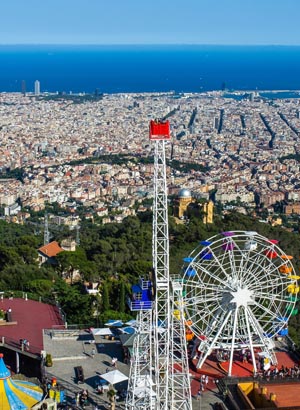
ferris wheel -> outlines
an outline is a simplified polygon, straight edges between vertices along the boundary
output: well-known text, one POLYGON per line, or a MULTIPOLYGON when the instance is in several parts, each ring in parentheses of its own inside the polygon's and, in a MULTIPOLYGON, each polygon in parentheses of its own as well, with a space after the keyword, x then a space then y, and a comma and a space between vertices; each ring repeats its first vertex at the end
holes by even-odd
POLYGON ((270 363, 277 364, 276 357, 273 351, 274 345, 274 337, 287 335, 287 325, 289 317, 297 311, 295 306, 299 289, 297 281, 300 277, 296 275, 291 261, 292 256, 286 255, 277 245, 278 241, 266 238, 253 231, 236 231, 232 232, 224 232, 200 243, 190 256, 184 259, 183 289, 185 318, 197 340, 194 351, 200 354, 197 367, 201 368, 205 361, 211 353, 220 354, 225 352, 229 362, 228 374, 231 376, 234 355, 237 350, 246 349, 250 353, 253 365, 253 372, 257 372, 255 354, 257 350, 268 359, 270 363))

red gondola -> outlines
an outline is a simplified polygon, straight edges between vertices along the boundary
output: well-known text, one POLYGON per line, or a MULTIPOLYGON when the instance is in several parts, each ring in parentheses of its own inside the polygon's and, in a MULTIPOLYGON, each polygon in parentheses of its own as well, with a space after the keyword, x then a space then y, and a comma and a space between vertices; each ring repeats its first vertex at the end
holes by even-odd
POLYGON ((150 131, 149 136, 150 140, 170 140, 170 125, 169 121, 165 121, 151 120, 150 123, 150 131))

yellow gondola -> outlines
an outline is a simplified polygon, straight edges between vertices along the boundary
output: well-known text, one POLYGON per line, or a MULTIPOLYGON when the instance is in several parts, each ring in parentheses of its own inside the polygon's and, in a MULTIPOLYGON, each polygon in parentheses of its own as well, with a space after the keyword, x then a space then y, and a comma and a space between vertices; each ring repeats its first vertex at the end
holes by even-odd
POLYGON ((180 315, 180 310, 174 310, 174 312, 173 313, 176 319, 180 320, 181 313, 180 315))
POLYGON ((299 280, 300 278, 300 276, 296 275, 291 275, 287 277, 290 279, 295 280, 299 280))
POLYGON ((292 294, 295 294, 299 293, 299 286, 296 285, 296 284, 292 284, 287 287, 288 292, 292 294))

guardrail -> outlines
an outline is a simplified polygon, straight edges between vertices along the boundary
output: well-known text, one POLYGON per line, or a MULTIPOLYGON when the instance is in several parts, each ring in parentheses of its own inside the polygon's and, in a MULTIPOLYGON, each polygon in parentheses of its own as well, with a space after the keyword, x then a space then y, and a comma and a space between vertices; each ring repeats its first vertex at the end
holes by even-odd
POLYGON ((36 356, 41 357, 41 348, 31 344, 27 345, 23 343, 21 343, 21 339, 19 340, 14 339, 6 336, 0 336, 0 345, 5 346, 5 345, 21 352, 31 354, 36 356))
POLYGON ((127 303, 131 311, 150 310, 152 309, 153 303, 151 300, 144 300, 146 301, 140 300, 134 300, 130 298, 127 298, 127 303))
POLYGON ((0 292, 0 299, 3 300, 4 298, 8 299, 17 298, 21 298, 27 300, 32 300, 48 304, 56 307, 58 311, 59 315, 62 319, 65 324, 66 322, 66 315, 65 313, 58 302, 55 298, 51 299, 43 297, 33 294, 29 292, 19 291, 4 291, 0 292))

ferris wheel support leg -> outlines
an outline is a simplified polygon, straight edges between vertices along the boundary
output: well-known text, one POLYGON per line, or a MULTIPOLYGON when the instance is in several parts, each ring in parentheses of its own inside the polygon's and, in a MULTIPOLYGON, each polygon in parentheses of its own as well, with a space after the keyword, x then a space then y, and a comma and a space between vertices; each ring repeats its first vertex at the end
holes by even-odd
POLYGON ((264 336, 263 331, 259 325, 256 321, 250 309, 247 310, 247 311, 249 315, 249 319, 252 323, 253 327, 255 328, 263 346, 263 351, 269 356, 271 360, 273 365, 277 365, 277 360, 276 355, 273 350, 274 346, 274 343, 269 339, 264 336))
POLYGON ((255 375, 257 374, 257 370, 255 354, 254 352, 252 340, 249 321, 248 314, 248 312, 246 308, 245 310, 245 316, 247 329, 249 340, 250 349, 253 366, 253 375, 255 375))
POLYGON ((213 340, 210 344, 209 349, 208 348, 204 355, 201 355, 196 367, 199 368, 201 368, 207 358, 211 352, 211 351, 215 345, 216 342, 220 335, 228 320, 231 315, 231 311, 230 313, 229 311, 222 325, 215 336, 213 340))
POLYGON ((231 348, 230 357, 230 361, 229 365, 228 376, 231 376, 232 372, 233 359, 234 355, 234 351, 235 339, 237 324, 238 308, 235 309, 234 320, 234 324, 232 338, 231 348))

